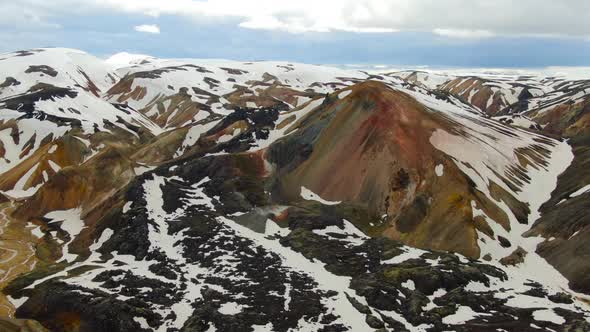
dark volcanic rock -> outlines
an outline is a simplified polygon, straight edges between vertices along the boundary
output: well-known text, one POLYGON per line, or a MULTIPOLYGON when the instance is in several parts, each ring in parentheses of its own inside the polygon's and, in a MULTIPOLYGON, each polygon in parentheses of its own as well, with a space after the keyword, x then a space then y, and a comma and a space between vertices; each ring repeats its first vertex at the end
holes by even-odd
POLYGON ((5 88, 11 86, 16 86, 21 84, 22 83, 12 77, 6 77, 5 81, 2 83, 0 83, 0 88, 5 88))
POLYGON ((45 65, 32 65, 24 72, 27 73, 38 73, 36 72, 42 73, 48 75, 52 77, 56 77, 58 73, 56 70, 49 66, 45 65))
POLYGON ((512 246, 509 240, 502 236, 498 236, 498 240, 501 246, 505 248, 508 248, 512 246))
POLYGON ((151 312, 148 308, 130 304, 116 299, 116 296, 93 290, 74 288, 64 283, 52 281, 35 288, 31 298, 15 312, 17 317, 38 317, 41 324, 53 331, 73 331, 77 328, 81 331, 144 331, 137 322, 132 317, 144 317, 147 322, 156 327, 161 318, 158 314, 151 312))
POLYGON ((63 88, 41 83, 31 89, 29 93, 28 93, 5 99, 0 102, 0 106, 9 109, 19 112, 24 113, 22 118, 34 118, 40 120, 45 120, 50 121, 59 125, 66 125, 74 127, 80 127, 81 123, 80 120, 71 118, 55 116, 44 112, 35 108, 35 103, 39 101, 52 100, 63 98, 75 98, 79 94, 75 91, 68 88, 63 88))

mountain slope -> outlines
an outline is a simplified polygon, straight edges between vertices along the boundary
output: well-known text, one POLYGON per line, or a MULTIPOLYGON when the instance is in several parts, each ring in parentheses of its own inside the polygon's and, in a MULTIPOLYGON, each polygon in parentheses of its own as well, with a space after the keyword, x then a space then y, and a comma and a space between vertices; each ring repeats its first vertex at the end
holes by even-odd
POLYGON ((144 116, 127 106, 106 102, 100 97, 118 78, 112 69, 101 60, 79 51, 66 49, 39 49, 1 55, 0 67, 5 80, 13 82, 0 90, 0 106, 2 113, 0 120, 0 174, 4 173, 0 188, 8 195, 16 198, 30 196, 59 169, 75 164, 79 164, 103 146, 106 138, 132 142, 144 141, 161 132, 160 128, 144 116))
MULTIPOLYGON (((167 60, 145 57, 118 60, 116 67, 71 49, 46 49, 1 55, 23 63, 14 72, 15 79, 26 77, 27 63, 46 66, 34 80, 2 97, 0 133, 7 158, 0 181, 2 218, 1 232, 17 238, 0 242, 0 268, 7 272, 0 282, 4 295, 0 314, 36 320, 52 331, 290 331, 357 331, 374 330, 417 331, 528 330, 590 331, 587 297, 570 289, 567 280, 549 262, 571 279, 575 291, 584 291, 585 279, 556 263, 545 252, 549 232, 538 231, 548 215, 546 209, 563 186, 568 166, 575 167, 580 144, 571 149, 567 142, 487 118, 473 99, 439 88, 454 79, 433 78, 427 85, 425 75, 408 76, 370 73, 283 62, 236 62, 220 60, 167 60), (40 132, 29 120, 50 128, 40 132)), ((560 238, 560 252, 569 252, 571 241, 560 238)), ((539 91, 553 91, 558 83, 550 79, 539 91)), ((527 78, 535 89, 544 82, 527 78)), ((577 259, 574 253, 566 260, 569 267, 577 259)))

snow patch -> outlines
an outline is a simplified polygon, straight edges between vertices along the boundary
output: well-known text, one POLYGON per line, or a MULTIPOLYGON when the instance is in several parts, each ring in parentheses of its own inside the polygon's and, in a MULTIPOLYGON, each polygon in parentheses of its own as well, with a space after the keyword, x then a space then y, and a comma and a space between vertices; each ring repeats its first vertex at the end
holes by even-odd
POLYGON ((421 257, 424 253, 428 253, 425 251, 420 249, 409 247, 404 247, 405 252, 399 255, 387 260, 381 262, 381 264, 399 264, 408 260, 413 259, 417 259, 421 257))
POLYGON ((566 321, 564 318, 556 314, 553 310, 549 309, 544 309, 546 310, 538 310, 533 312, 533 318, 538 321, 546 321, 554 323, 560 325, 565 323, 566 321))
POLYGON ((81 208, 76 208, 68 210, 59 210, 50 212, 45 215, 45 218, 52 219, 51 223, 61 222, 60 227, 61 229, 69 234, 69 241, 63 245, 62 250, 62 259, 64 259, 68 262, 74 261, 78 256, 69 252, 69 246, 86 226, 81 218, 81 208))
POLYGON ((440 177, 444 175, 444 165, 442 164, 438 164, 435 168, 435 172, 438 177, 440 177))
POLYGON ((131 205, 132 207, 133 202, 129 201, 128 202, 127 201, 123 207, 122 211, 123 213, 127 213, 130 209, 131 205))
POLYGON ((455 325, 462 324, 479 316, 491 316, 491 314, 479 313, 473 311, 470 307, 466 306, 460 306, 454 314, 446 316, 441 320, 445 324, 450 324, 455 325))
POLYGON ((222 314, 227 315, 235 315, 243 311, 243 310, 242 306, 237 303, 233 302, 229 302, 221 305, 218 311, 222 314))
POLYGON ((323 199, 318 195, 314 193, 310 190, 302 186, 301 189, 301 197, 307 200, 317 201, 318 202, 325 205, 337 205, 341 203, 341 201, 328 201, 323 199))
POLYGON ((407 280, 407 281, 401 284, 401 286, 406 288, 410 290, 415 290, 415 284, 413 280, 407 280))
POLYGON ((147 322, 147 320, 145 318, 141 317, 134 317, 133 320, 138 323, 139 323, 141 328, 144 329, 151 329, 151 328, 147 322))
POLYGON ((568 196, 572 197, 576 197, 581 195, 589 191, 590 191, 590 184, 587 185, 581 188, 568 196))
POLYGON ((338 98, 340 99, 344 99, 345 98, 352 93, 352 90, 345 90, 347 91, 343 91, 338 94, 338 98))

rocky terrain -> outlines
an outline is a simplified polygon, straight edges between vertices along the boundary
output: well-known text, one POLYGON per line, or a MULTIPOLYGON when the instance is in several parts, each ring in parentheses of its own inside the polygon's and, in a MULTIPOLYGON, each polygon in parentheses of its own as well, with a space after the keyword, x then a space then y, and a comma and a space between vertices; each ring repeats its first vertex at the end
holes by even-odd
POLYGON ((375 73, 284 62, 245 62, 158 58, 120 54, 106 61, 76 50, 47 48, 0 54, 0 318, 0 328, 9 331, 578 331, 590 331, 590 289, 586 207, 590 190, 586 128, 587 82, 544 76, 455 75, 433 72, 393 72, 375 73))

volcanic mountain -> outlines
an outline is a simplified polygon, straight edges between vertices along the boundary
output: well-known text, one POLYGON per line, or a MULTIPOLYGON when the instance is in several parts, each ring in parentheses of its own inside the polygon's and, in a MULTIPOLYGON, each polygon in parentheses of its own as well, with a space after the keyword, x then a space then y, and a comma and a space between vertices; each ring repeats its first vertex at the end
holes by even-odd
POLYGON ((106 62, 74 49, 38 49, 1 55, 0 66, 8 74, 0 88, 1 229, 2 315, 16 318, 0 320, 0 325, 16 331, 23 325, 54 331, 476 331, 590 330, 584 257, 576 255, 585 223, 558 220, 553 210, 561 209, 583 219, 583 193, 571 193, 576 170, 584 167, 584 104, 564 105, 565 87, 549 79, 490 77, 457 78, 438 74, 371 73, 284 62, 243 62, 199 60, 171 60, 124 55, 106 62), (489 115, 521 116, 538 125, 532 128, 489 115), (545 113, 531 107, 553 98, 557 107, 545 113), (120 64, 123 58, 132 59, 128 66, 120 64))

